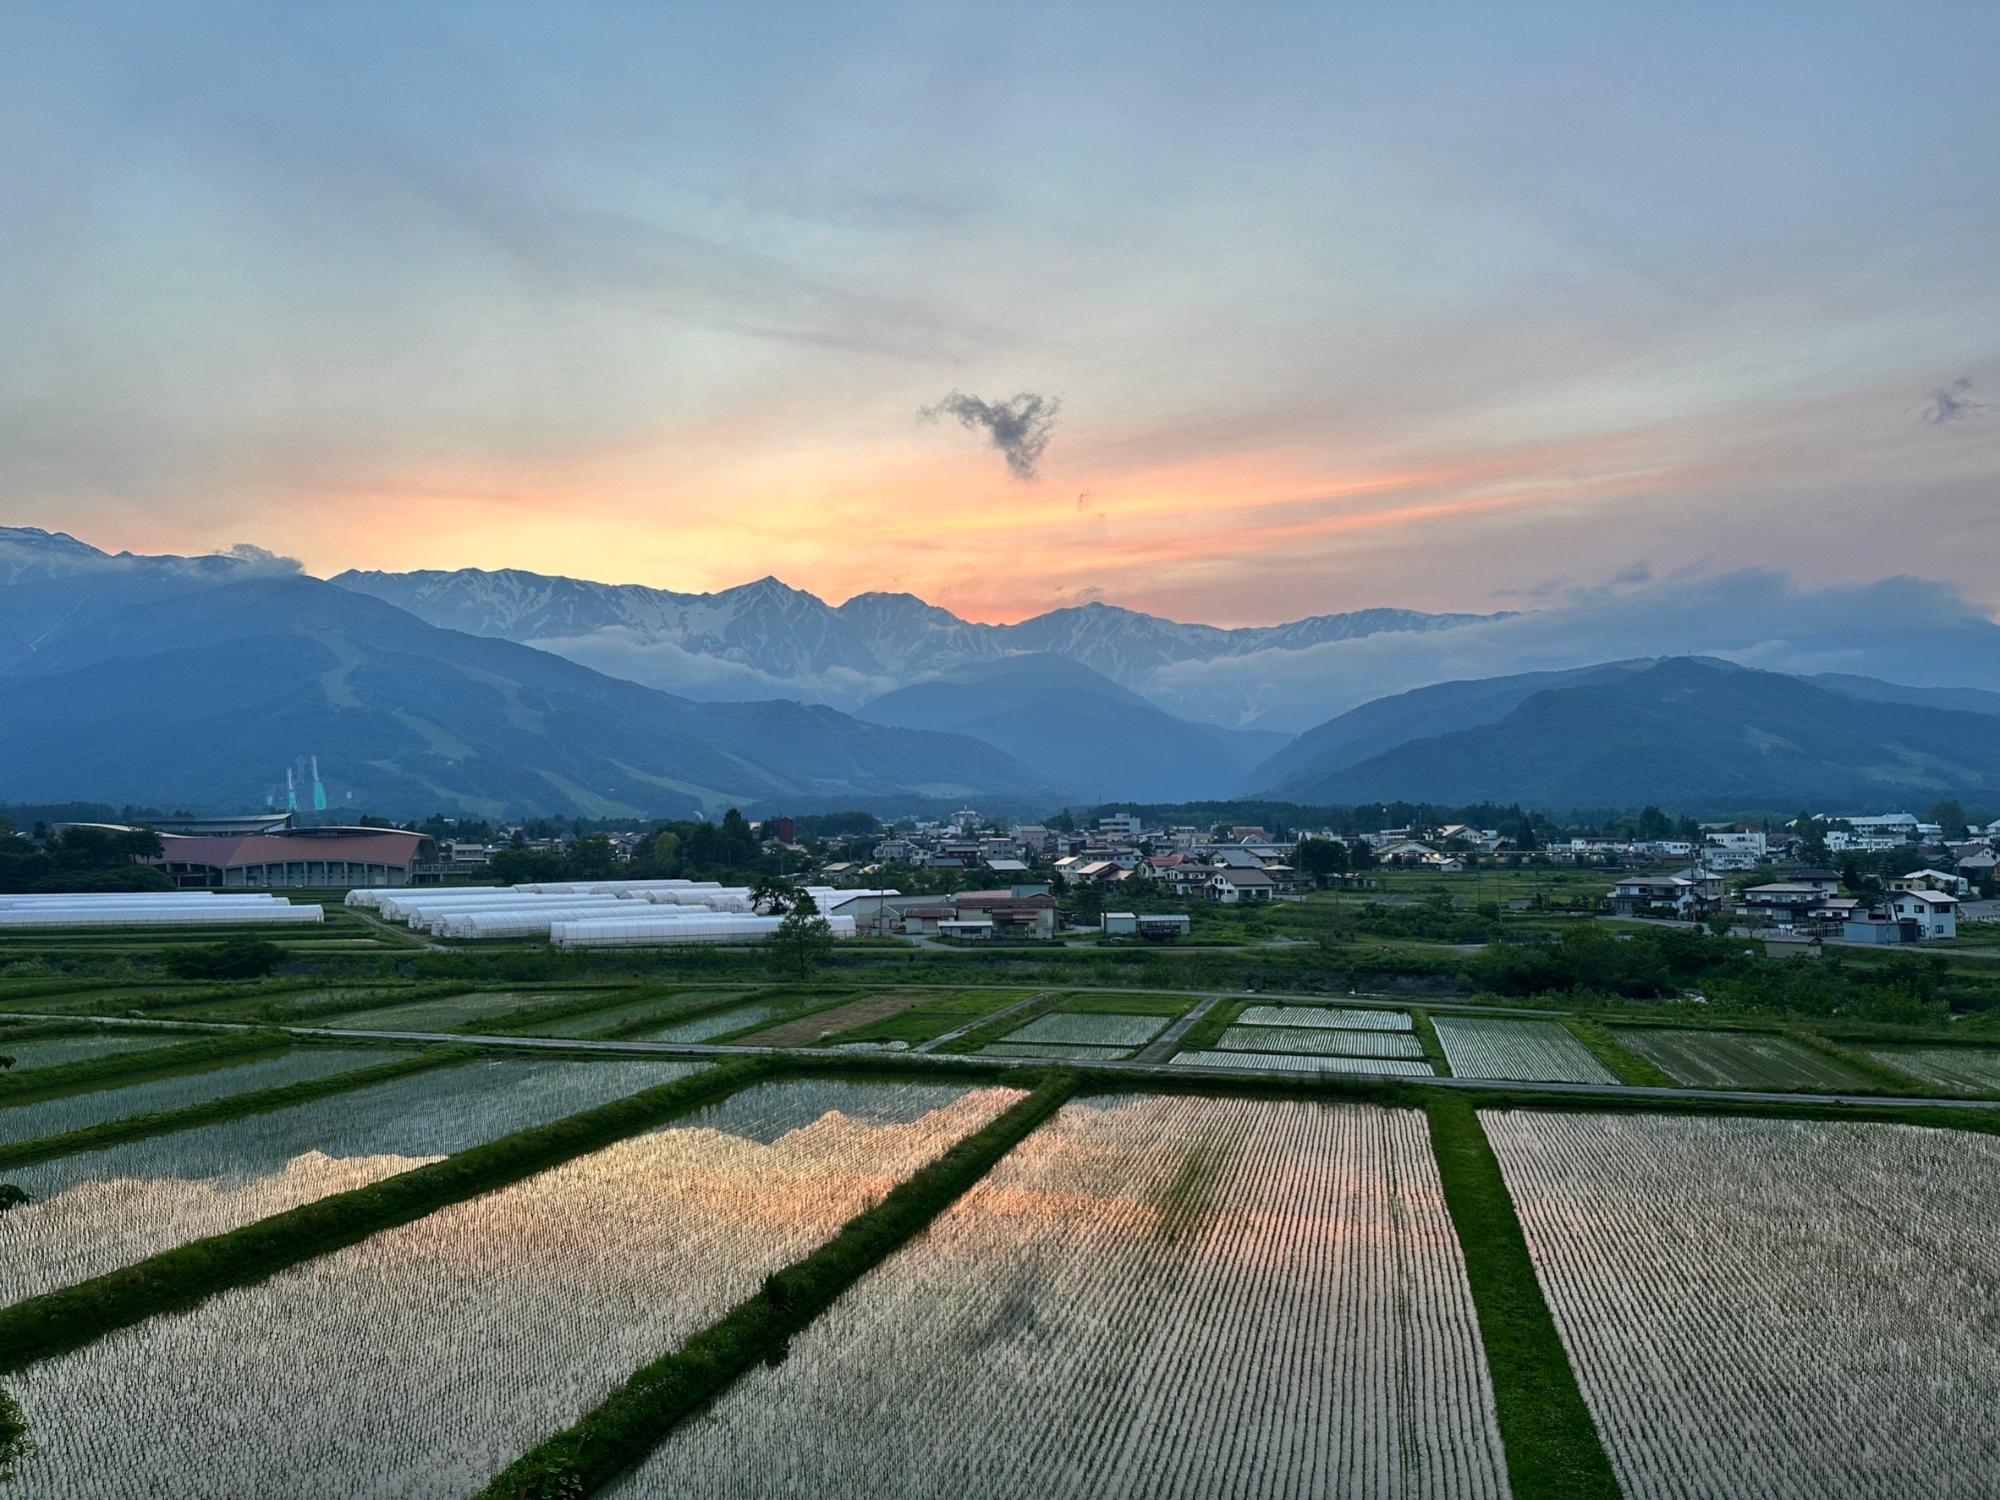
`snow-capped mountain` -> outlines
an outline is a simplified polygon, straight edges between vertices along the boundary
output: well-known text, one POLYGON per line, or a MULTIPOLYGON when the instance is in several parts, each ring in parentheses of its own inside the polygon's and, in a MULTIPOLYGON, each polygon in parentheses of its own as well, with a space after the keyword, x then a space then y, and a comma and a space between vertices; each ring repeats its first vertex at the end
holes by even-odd
POLYGON ((685 594, 631 585, 608 585, 510 570, 413 573, 347 572, 331 581, 397 605, 434 624, 536 644, 610 672, 701 696, 735 696, 754 687, 853 705, 881 692, 970 664, 1023 652, 1065 656, 1143 694, 1162 667, 1273 650, 1287 651, 1389 631, 1437 631, 1496 617, 1380 609, 1319 616, 1271 627, 1226 628, 1177 622, 1100 603, 1061 609, 1009 626, 971 622, 907 593, 864 593, 837 607, 771 578, 710 594, 685 594))

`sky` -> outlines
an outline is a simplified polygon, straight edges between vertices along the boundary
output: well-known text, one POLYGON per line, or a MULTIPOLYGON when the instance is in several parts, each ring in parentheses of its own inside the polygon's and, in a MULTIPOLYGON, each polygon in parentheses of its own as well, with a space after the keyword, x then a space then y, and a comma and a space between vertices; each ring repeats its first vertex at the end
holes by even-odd
POLYGON ((1776 569, 1799 588, 1925 577, 1990 612, 2000 596, 2000 116, 2000 10, 1988 5, 949 5, 155 5, 10 0, 0 30, 0 522, 64 529, 107 549, 192 552, 252 541, 312 569, 509 566, 695 591, 772 574, 835 601, 868 589, 901 589, 997 622, 1091 599, 1229 625, 1357 608, 1500 609, 1639 577, 1776 569))

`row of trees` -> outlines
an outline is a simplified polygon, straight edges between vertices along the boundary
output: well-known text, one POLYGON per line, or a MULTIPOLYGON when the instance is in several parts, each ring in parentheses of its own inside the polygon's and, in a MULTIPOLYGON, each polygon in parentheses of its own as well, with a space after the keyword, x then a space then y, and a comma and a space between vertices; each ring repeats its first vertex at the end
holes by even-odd
POLYGON ((0 819, 0 892, 8 893, 166 890, 174 884, 160 868, 135 863, 135 858, 158 857, 163 849, 159 835, 147 830, 129 831, 74 826, 50 836, 40 845, 0 819))

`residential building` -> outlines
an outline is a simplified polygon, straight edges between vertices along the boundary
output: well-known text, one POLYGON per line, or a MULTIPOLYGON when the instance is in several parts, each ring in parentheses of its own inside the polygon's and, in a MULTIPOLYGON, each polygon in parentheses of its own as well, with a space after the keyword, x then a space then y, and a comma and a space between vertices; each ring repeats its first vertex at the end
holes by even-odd
POLYGON ((1271 875, 1261 868, 1249 869, 1229 867, 1215 870, 1208 886, 1210 899, 1225 904, 1245 904, 1271 901, 1275 892, 1276 883, 1271 875))
POLYGON ((1894 893, 1888 900, 1888 914, 1899 921, 1912 921, 1916 924, 1919 937, 1928 941, 1955 938, 1958 899, 1954 894, 1931 890, 1906 890, 1894 893))

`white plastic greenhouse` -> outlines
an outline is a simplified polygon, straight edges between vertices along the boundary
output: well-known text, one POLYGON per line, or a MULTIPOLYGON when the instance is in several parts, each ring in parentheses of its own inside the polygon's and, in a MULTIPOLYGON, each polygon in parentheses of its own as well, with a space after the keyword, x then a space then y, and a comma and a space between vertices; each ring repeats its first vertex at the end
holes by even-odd
POLYGON ((296 925, 321 923, 324 910, 318 905, 295 905, 280 901, 257 903, 163 901, 146 904, 122 905, 94 902, 69 905, 0 908, 0 928, 54 927, 296 925))
MULTIPOLYGON (((723 913, 669 916, 663 913, 650 913, 641 916, 585 919, 552 924, 551 941, 557 947, 657 946, 699 943, 734 943, 762 941, 776 933, 784 919, 778 917, 723 913)), ((856 932, 851 918, 829 918, 829 925, 835 938, 853 938, 856 932)))
POLYGON ((455 916, 473 916, 479 912, 545 912, 556 906, 595 906, 614 913, 625 905, 615 896, 531 896, 526 900, 515 902, 483 902, 477 906, 457 906, 451 903, 444 906, 413 906, 403 916, 412 929, 421 928, 435 932, 442 923, 455 916))
POLYGON ((448 914, 430 923, 428 930, 438 935, 455 939, 493 939, 548 935, 554 922, 603 918, 615 902, 571 903, 558 898, 548 903, 534 903, 520 907, 464 911, 448 914))

